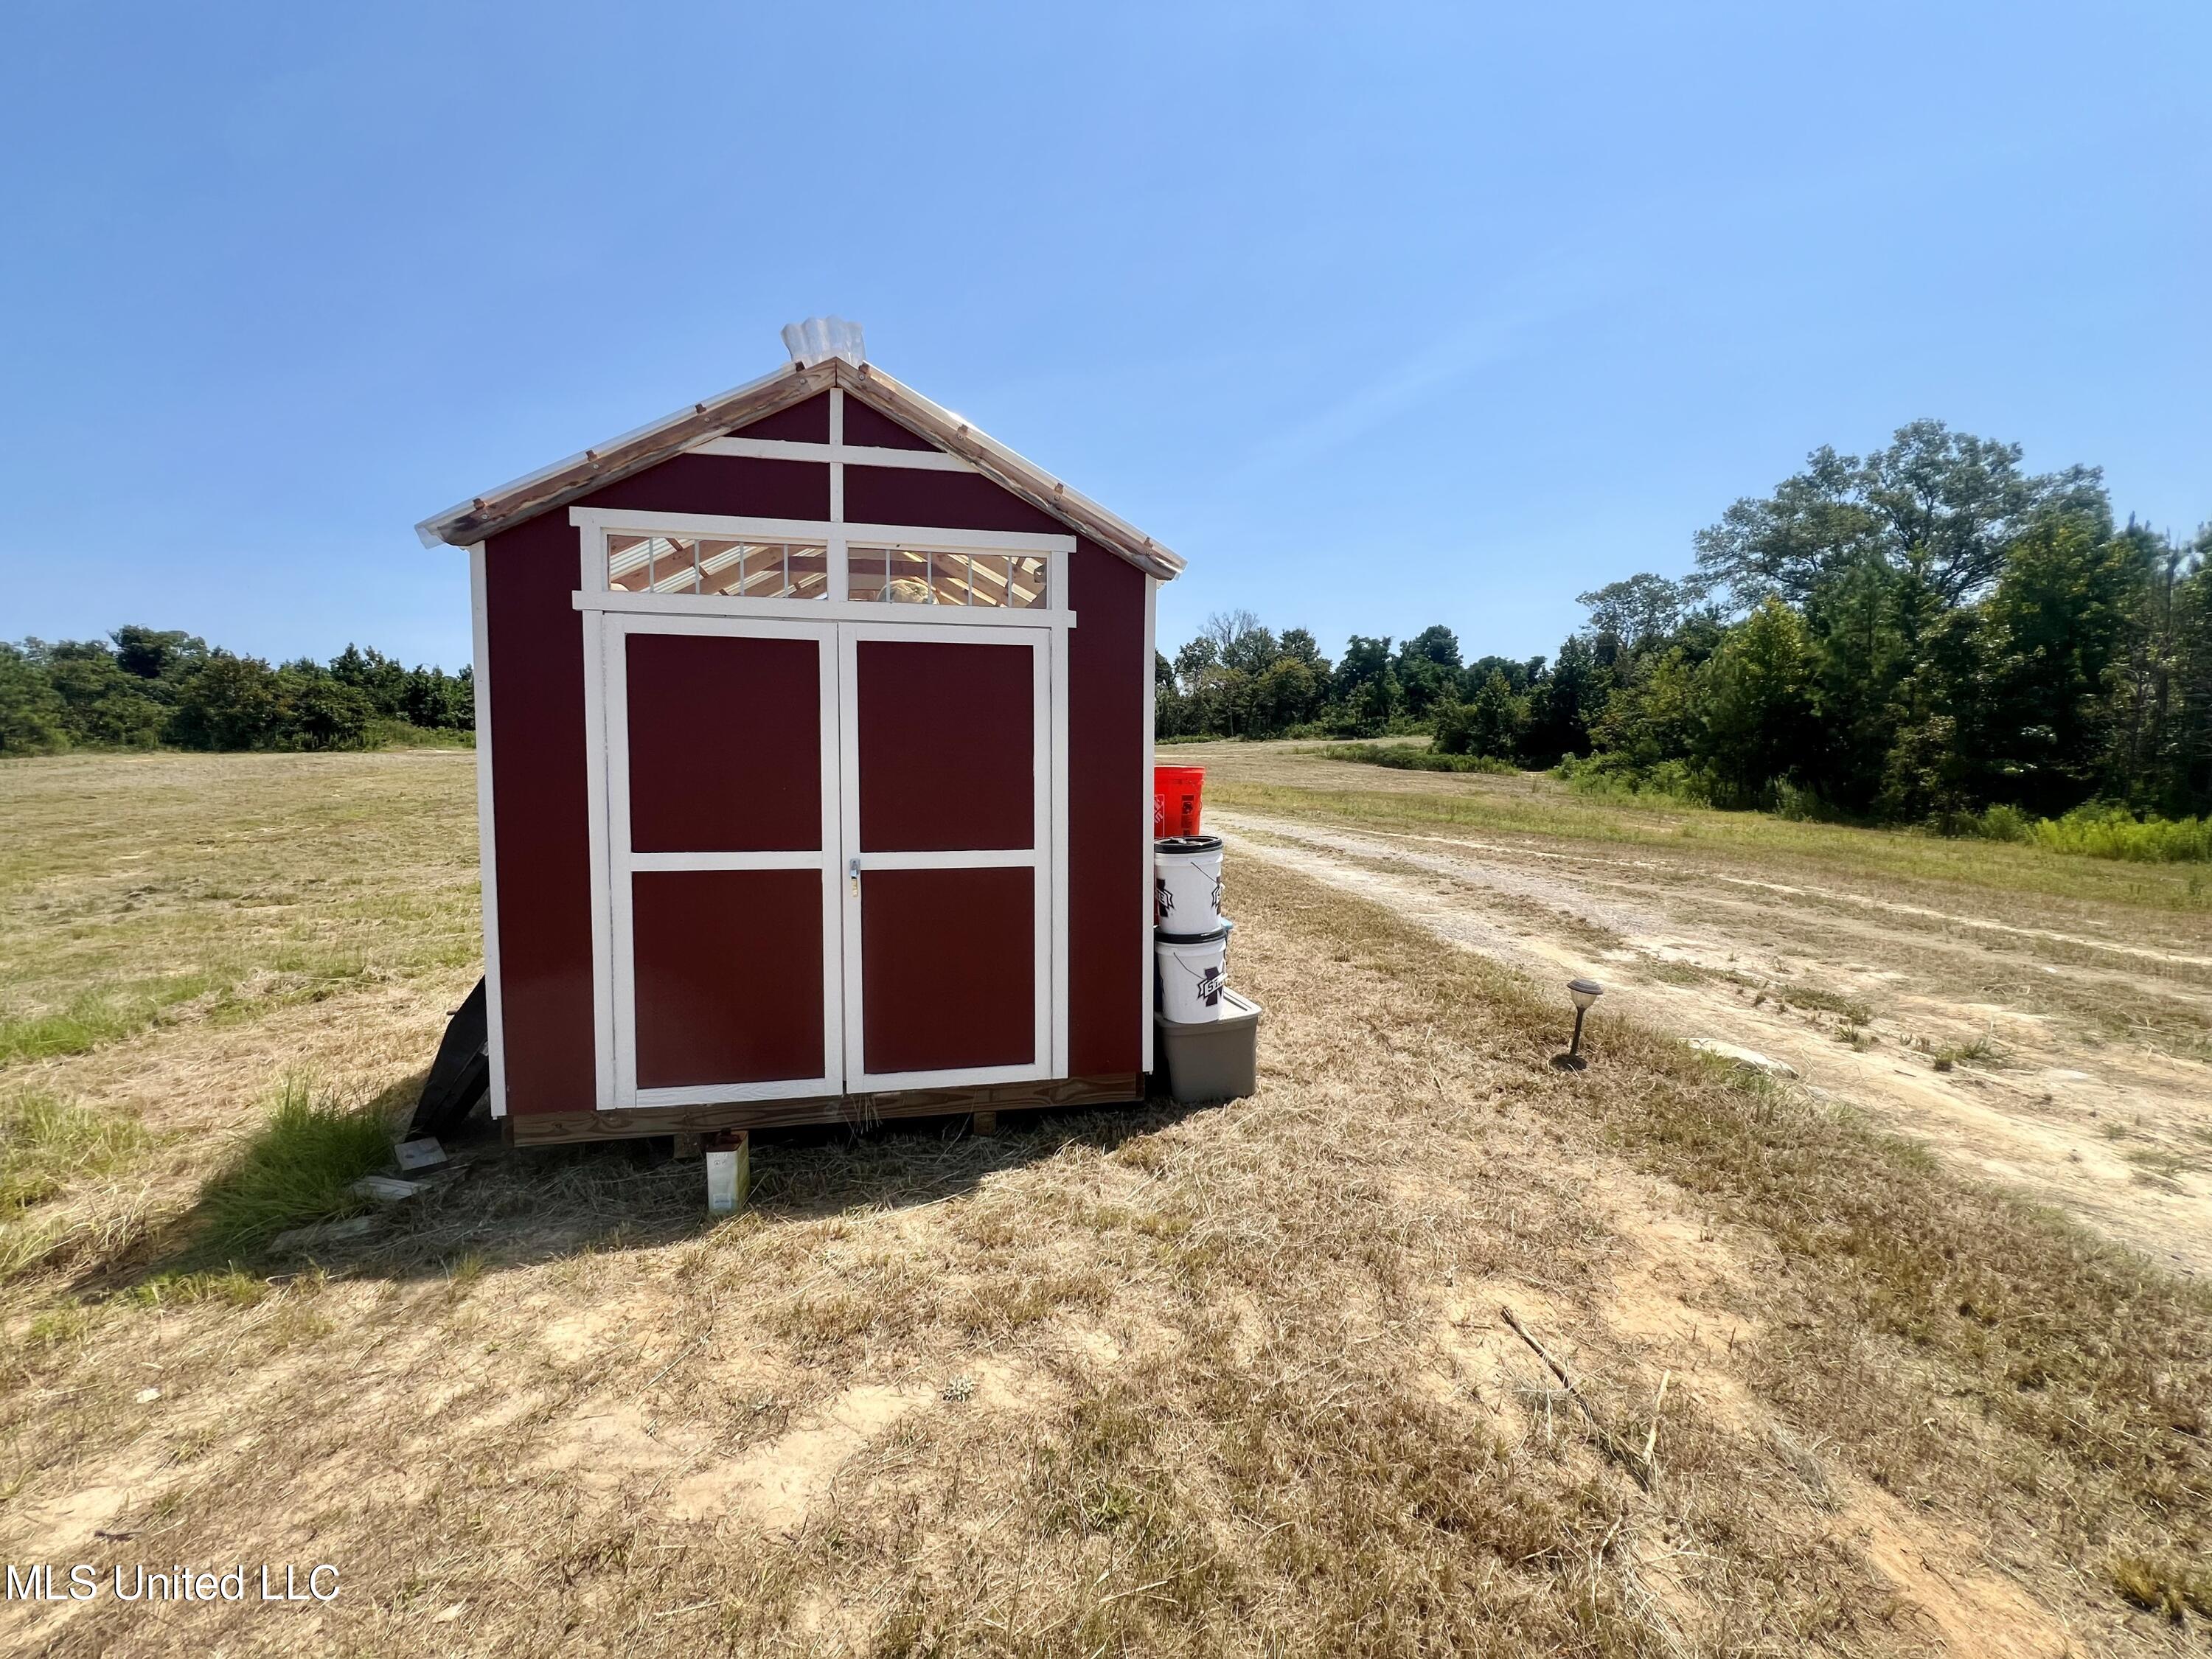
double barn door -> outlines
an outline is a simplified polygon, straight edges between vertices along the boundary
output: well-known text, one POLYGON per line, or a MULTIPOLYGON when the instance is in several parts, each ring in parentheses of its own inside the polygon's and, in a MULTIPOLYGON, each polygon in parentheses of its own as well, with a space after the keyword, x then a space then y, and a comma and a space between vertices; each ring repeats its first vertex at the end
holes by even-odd
POLYGON ((1052 1074, 1051 632, 1042 629, 608 615, 600 641, 606 898, 602 1008, 613 1062, 601 1070, 604 1103, 617 1107, 696 1105, 1029 1079, 1052 1074))

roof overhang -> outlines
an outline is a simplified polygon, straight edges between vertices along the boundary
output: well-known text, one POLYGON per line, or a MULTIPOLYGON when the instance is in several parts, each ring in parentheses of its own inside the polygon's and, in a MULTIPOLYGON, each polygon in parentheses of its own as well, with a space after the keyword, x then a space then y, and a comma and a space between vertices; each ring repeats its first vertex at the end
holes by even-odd
POLYGON ((792 363, 781 370, 465 501, 416 526, 422 545, 470 546, 732 430, 837 386, 974 465, 982 475, 1161 580, 1171 580, 1185 568, 1181 556, 951 412, 908 387, 872 364, 832 357, 811 364, 792 363))

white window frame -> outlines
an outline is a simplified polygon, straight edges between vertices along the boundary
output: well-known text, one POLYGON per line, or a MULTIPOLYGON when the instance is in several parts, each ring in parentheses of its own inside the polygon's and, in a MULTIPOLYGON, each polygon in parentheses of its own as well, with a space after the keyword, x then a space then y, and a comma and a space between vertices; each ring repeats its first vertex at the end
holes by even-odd
POLYGON ((830 518, 822 521, 571 507, 568 521, 579 531, 580 579, 574 602, 580 611, 703 617, 737 617, 878 623, 895 611, 902 620, 956 627, 1073 627, 1077 620, 1068 601, 1068 571, 1078 540, 1073 534, 994 531, 848 522, 844 516, 844 468, 848 463, 974 471, 968 462, 939 451, 875 449, 844 446, 842 440, 844 391, 830 391, 831 441, 827 446, 771 440, 716 439, 688 452, 822 460, 830 469, 830 518), (626 592, 610 586, 607 541, 610 534, 660 535, 770 544, 822 544, 828 548, 830 598, 811 599, 626 592), (849 590, 849 550, 854 544, 896 550, 994 553, 1043 558, 1046 602, 1027 610, 934 605, 902 606, 842 598, 849 590))

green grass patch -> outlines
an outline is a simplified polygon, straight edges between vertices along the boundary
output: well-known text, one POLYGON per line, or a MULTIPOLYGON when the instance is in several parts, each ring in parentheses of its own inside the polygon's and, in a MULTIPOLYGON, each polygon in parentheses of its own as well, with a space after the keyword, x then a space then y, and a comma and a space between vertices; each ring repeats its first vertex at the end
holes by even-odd
POLYGON ((1313 752, 1318 758, 1376 765, 1395 769, 1513 775, 1522 770, 1510 763, 1491 757, 1443 753, 1431 749, 1407 744, 1383 744, 1370 742, 1328 744, 1313 752))
POLYGON ((472 730, 422 727, 398 720, 374 720, 368 723, 362 747, 370 750, 407 749, 474 749, 476 735, 472 730))
POLYGON ((27 1208, 58 1195, 74 1179, 107 1173, 125 1165, 149 1144, 152 1137, 137 1119, 64 1101, 40 1091, 20 1091, 0 1097, 0 1225, 12 1220, 27 1208))
POLYGON ((0 1066, 19 1060, 50 1059, 88 1052, 102 1044, 131 1035, 155 1022, 166 1010, 201 996, 216 986, 210 975, 196 973, 163 976, 89 989, 74 996, 64 1008, 41 1013, 0 1018, 0 1066))
POLYGON ((148 1309, 211 1302, 234 1306, 252 1306, 264 1299, 270 1292, 269 1283, 233 1265, 220 1270, 171 1272, 159 1274, 131 1285, 123 1294, 121 1299, 133 1305, 148 1309))
MULTIPOLYGON (((2039 818, 2013 805, 2001 805, 1920 825, 1869 825, 1823 806, 1818 799, 1783 782, 1776 786, 1776 811, 1756 815, 1795 821, 1812 821, 2009 843, 2054 854, 2142 863, 2212 863, 2212 817, 2165 819, 2154 815, 2140 816, 2116 804, 2091 802, 2056 818, 2039 818)), ((1684 810, 1717 811, 1708 783, 1682 761, 1669 762, 1638 773, 1612 767, 1602 757, 1565 760, 1552 774, 1579 797, 1684 810)))
POLYGON ((315 1102, 305 1084, 295 1080, 287 1085, 264 1125, 203 1188, 198 1209, 210 1244, 242 1252, 257 1249, 286 1229, 344 1218, 368 1208, 371 1202, 349 1191, 352 1183, 381 1168, 391 1158, 392 1143, 388 1124, 380 1110, 315 1102))
POLYGON ((2055 856, 2037 847, 1941 836, 1923 831, 1869 829, 1635 798, 1622 799, 1572 790, 1548 778, 1522 773, 1508 789, 1479 775, 1433 789, 1374 791, 1208 778, 1208 805, 1289 813, 1352 823, 1425 830, 1467 829, 1666 848, 1705 848, 1759 859, 1790 858, 1819 868, 1821 879, 1885 880, 1899 878, 1954 883, 1998 891, 2051 896, 2183 912, 2212 911, 2212 880, 2190 866, 2055 856))
POLYGON ((368 980, 396 981, 467 969, 481 948, 470 757, 462 751, 427 750, 389 754, 205 756, 115 754, 0 762, 0 1067, 104 1049, 183 1018, 236 1024, 287 1005, 346 992, 368 980))

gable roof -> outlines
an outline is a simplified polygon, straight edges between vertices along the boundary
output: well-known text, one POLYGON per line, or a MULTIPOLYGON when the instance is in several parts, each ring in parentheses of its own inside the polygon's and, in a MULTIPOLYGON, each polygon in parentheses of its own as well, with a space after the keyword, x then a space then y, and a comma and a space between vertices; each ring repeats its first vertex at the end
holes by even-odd
POLYGON ((469 546, 743 426, 837 386, 976 467, 985 477, 1160 580, 1171 580, 1185 568, 1182 557, 979 429, 865 361, 856 364, 834 356, 811 363, 793 362, 760 379, 464 501, 418 524, 416 532, 424 546, 469 546))

